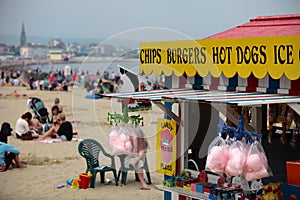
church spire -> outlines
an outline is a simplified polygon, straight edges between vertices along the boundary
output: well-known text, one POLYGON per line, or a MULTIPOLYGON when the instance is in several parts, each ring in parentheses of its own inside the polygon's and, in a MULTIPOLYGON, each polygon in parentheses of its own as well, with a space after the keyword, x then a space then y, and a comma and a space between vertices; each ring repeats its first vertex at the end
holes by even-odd
POLYGON ((26 36, 24 23, 23 21, 21 34, 20 41, 20 47, 24 46, 26 43, 26 36))

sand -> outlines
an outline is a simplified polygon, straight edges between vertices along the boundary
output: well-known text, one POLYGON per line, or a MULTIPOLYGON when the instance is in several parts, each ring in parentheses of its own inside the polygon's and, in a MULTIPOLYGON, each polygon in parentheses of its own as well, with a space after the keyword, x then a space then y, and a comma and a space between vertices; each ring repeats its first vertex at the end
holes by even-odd
MULTIPOLYGON (((150 149, 147 156, 150 167, 152 183, 151 190, 147 191, 140 190, 140 183, 135 181, 134 172, 129 172, 126 186, 115 186, 112 173, 107 173, 106 177, 113 181, 109 184, 100 184, 99 174, 97 177, 95 188, 81 189, 74 189, 67 187, 58 189, 55 187, 66 184, 70 178, 78 178, 79 174, 85 171, 86 164, 84 159, 78 154, 78 141, 52 143, 50 144, 33 141, 23 141, 16 139, 14 135, 10 137, 8 143, 20 149, 20 160, 28 167, 24 169, 10 169, 6 172, 0 173, 0 200, 29 199, 125 199, 149 199, 153 200, 158 199, 163 199, 163 192, 154 189, 154 185, 161 183, 163 176, 155 171, 156 124, 157 118, 163 118, 163 112, 154 105, 152 111, 145 111, 131 114, 139 114, 144 117, 144 125, 142 128, 146 135, 150 144, 150 149)), ((68 120, 80 120, 80 124, 76 127, 79 139, 90 138, 98 140, 104 147, 107 151, 111 151, 108 142, 108 135, 111 127, 107 121, 107 112, 120 112, 121 108, 121 104, 116 100, 103 99, 95 100, 85 98, 86 92, 79 88, 72 88, 67 92, 31 90, 27 87, 0 86, 0 91, 0 123, 9 122, 14 129, 16 120, 24 113, 29 110, 27 106, 28 97, 37 97, 42 99, 49 111, 54 102, 55 97, 60 98, 63 108, 68 120), (6 96, 15 92, 19 94, 20 97, 6 96)), ((119 167, 119 160, 116 156, 117 170, 119 167)))

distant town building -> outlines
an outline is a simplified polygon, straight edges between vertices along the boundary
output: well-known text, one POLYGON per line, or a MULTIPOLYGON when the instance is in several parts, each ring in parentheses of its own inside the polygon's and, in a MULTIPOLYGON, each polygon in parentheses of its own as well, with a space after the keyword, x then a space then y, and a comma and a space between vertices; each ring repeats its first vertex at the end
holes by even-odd
POLYGON ((114 49, 112 45, 108 44, 103 44, 105 45, 100 45, 100 51, 103 56, 111 56, 113 55, 113 51, 114 49))
POLYGON ((90 45, 88 50, 91 56, 100 56, 109 57, 113 56, 114 49, 113 45, 107 44, 95 45, 97 44, 92 44, 90 45))
POLYGON ((20 56, 24 58, 42 59, 46 59, 48 54, 48 49, 46 45, 32 43, 28 43, 20 48, 20 56))
POLYGON ((20 39, 20 47, 24 46, 25 44, 26 46, 26 36, 24 23, 23 21, 22 27, 20 39))
POLYGON ((64 52, 62 49, 49 49, 48 55, 48 59, 54 61, 59 61, 63 60, 64 52))
POLYGON ((74 57, 75 57, 78 51, 77 45, 71 44, 66 44, 65 52, 69 55, 69 58, 74 57))
POLYGON ((0 43, 0 55, 5 55, 10 51, 10 47, 5 44, 0 43))
POLYGON ((53 39, 48 42, 48 47, 51 48, 60 49, 64 49, 66 45, 59 39, 53 39))
POLYGON ((76 55, 80 57, 81 56, 87 56, 89 53, 89 44, 84 42, 82 42, 78 44, 77 47, 78 51, 77 51, 76 55))

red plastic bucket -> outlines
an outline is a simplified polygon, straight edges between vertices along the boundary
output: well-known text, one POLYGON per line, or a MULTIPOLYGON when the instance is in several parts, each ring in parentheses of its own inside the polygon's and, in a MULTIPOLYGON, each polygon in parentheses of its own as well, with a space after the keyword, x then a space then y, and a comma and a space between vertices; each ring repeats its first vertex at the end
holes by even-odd
POLYGON ((85 173, 81 173, 79 176, 79 189, 87 189, 89 187, 90 181, 92 177, 92 174, 85 173))

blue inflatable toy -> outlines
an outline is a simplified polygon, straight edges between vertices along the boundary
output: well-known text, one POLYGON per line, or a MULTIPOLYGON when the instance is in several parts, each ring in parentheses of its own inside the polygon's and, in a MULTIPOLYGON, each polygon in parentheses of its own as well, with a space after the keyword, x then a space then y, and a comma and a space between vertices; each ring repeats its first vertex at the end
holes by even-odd
POLYGON ((94 94, 89 94, 84 97, 87 99, 98 99, 102 98, 102 96, 94 94))

